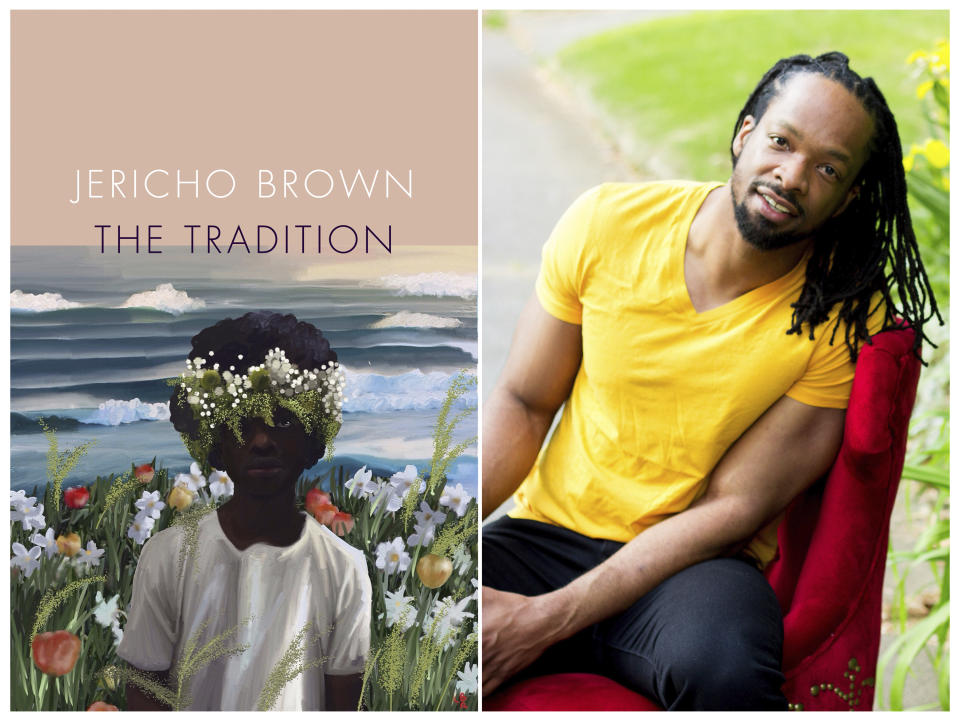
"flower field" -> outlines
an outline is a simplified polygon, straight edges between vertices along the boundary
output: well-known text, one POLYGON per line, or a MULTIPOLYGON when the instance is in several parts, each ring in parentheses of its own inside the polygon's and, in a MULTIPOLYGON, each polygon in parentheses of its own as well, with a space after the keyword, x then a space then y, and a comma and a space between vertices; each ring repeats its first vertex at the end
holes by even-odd
MULTIPOLYGON (((32 494, 11 491, 11 710, 51 710, 126 709, 125 683, 133 679, 116 653, 132 591, 133 576, 142 546, 158 531, 212 512, 233 494, 232 481, 218 469, 204 475, 196 463, 188 470, 154 469, 155 462, 132 466, 129 472, 65 490, 60 483, 86 449, 59 452, 55 433, 49 430, 48 485, 32 494)), ((474 440, 453 443, 454 430, 470 409, 451 415, 451 406, 476 380, 462 374, 453 381, 436 422, 431 469, 418 469, 411 464, 384 480, 362 467, 349 479, 341 466, 322 479, 300 479, 297 489, 299 503, 320 522, 365 553, 373 591, 370 652, 364 674, 361 707, 373 710, 477 710, 477 502, 462 487, 445 484, 445 470, 474 440)), ((158 696, 177 702, 176 690, 160 690, 158 696)), ((272 695, 263 695, 265 710, 272 695)))

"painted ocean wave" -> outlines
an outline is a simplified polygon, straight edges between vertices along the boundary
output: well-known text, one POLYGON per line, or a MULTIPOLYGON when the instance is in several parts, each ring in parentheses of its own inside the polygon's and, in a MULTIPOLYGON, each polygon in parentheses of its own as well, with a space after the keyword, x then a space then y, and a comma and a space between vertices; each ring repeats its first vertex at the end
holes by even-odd
POLYGON ((396 328, 455 328, 461 326, 462 322, 458 319, 454 318, 437 316, 429 314, 403 311, 390 315, 371 325, 371 329, 396 328))
POLYGON ((400 295, 423 296, 456 296, 464 298, 477 296, 478 284, 477 275, 437 272, 430 272, 411 275, 400 275, 394 274, 382 277, 377 281, 370 284, 397 291, 400 295))
POLYGON ((206 304, 204 300, 191 298, 186 292, 175 289, 172 283, 164 283, 156 286, 154 290, 131 294, 120 307, 125 308, 152 308, 176 315, 203 308, 206 304))
MULTIPOLYGON (((442 404, 447 390, 455 374, 436 371, 425 373, 417 369, 396 375, 352 372, 348 367, 345 371, 345 393, 347 400, 344 405, 344 412, 377 412, 438 409, 442 404)), ((477 390, 473 388, 457 401, 456 408, 477 405, 477 390)))
POLYGON ((10 307, 12 311, 43 312, 79 308, 83 304, 65 299, 60 293, 49 292, 36 294, 28 293, 19 290, 15 290, 10 293, 10 307))
MULTIPOLYGON (((180 315, 186 312, 204 309, 207 303, 203 300, 190 297, 187 292, 177 290, 172 283, 160 283, 152 290, 138 292, 130 295, 118 305, 108 305, 103 308, 130 309, 150 309, 174 315, 180 315)), ((11 310, 18 311, 44 312, 63 311, 84 308, 94 308, 98 304, 82 303, 67 299, 59 292, 29 293, 14 289, 10 295, 11 310)))

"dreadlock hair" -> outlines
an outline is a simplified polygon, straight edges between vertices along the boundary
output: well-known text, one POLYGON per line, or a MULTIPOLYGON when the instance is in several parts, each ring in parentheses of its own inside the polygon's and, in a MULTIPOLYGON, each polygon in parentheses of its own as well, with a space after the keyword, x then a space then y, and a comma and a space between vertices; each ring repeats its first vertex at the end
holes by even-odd
POLYGON ((860 343, 870 343, 866 319, 878 308, 869 306, 873 296, 880 292, 884 315, 882 330, 910 325, 915 331, 914 351, 919 357, 923 340, 935 346, 923 332, 923 324, 936 316, 942 325, 943 321, 919 253, 909 213, 900 139, 894 117, 873 78, 863 78, 849 68, 849 58, 840 52, 829 52, 814 58, 803 54, 779 60, 762 78, 740 112, 734 131, 735 139, 747 114, 759 121, 771 101, 777 97, 790 77, 802 73, 818 74, 838 83, 855 96, 873 120, 874 130, 868 149, 869 155, 853 185, 859 187, 859 194, 844 212, 829 221, 816 235, 803 289, 795 304, 789 334, 802 332, 801 325, 806 322, 812 340, 816 326, 827 321, 832 307, 840 303, 838 318, 829 340, 832 345, 841 322, 845 325, 845 339, 852 362, 856 360, 860 343), (894 302, 894 289, 901 305, 894 302))

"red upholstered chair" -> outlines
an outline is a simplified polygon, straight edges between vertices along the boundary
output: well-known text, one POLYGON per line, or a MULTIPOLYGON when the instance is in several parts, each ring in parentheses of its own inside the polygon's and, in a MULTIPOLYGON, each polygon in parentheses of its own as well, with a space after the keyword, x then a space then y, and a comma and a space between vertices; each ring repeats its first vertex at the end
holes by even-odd
MULTIPOLYGON (((783 667, 786 680, 783 690, 792 707, 808 710, 871 710, 874 696, 874 677, 880 639, 881 599, 891 513, 903 465, 908 425, 921 367, 912 350, 914 331, 906 329, 878 334, 872 345, 863 347, 858 360, 840 452, 828 475, 792 502, 778 530, 779 554, 765 571, 783 609, 785 634, 783 667)), ((649 700, 602 676, 587 674, 558 674, 521 681, 483 700, 483 710, 657 710, 649 700)))

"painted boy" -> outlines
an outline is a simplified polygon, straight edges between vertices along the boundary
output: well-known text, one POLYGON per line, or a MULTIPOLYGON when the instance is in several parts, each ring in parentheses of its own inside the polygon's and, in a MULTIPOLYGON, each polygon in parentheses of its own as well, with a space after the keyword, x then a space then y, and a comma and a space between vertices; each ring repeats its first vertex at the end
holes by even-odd
MULTIPOLYGON (((363 555, 296 507, 295 488, 299 476, 319 459, 341 425, 342 377, 334 351, 318 329, 291 316, 257 311, 207 327, 193 338, 188 367, 170 401, 171 419, 197 462, 226 471, 234 485, 234 495, 216 511, 202 516, 192 531, 190 523, 165 529, 145 544, 136 573, 127 626, 117 653, 131 665, 176 685, 176 668, 206 644, 225 652, 191 675, 186 707, 191 709, 234 710, 256 709, 275 697, 274 710, 356 709, 369 642, 371 588, 363 555), (302 654, 290 665, 291 651, 299 648, 302 654)), ((129 709, 163 709, 157 701, 132 685, 128 685, 129 709)))

